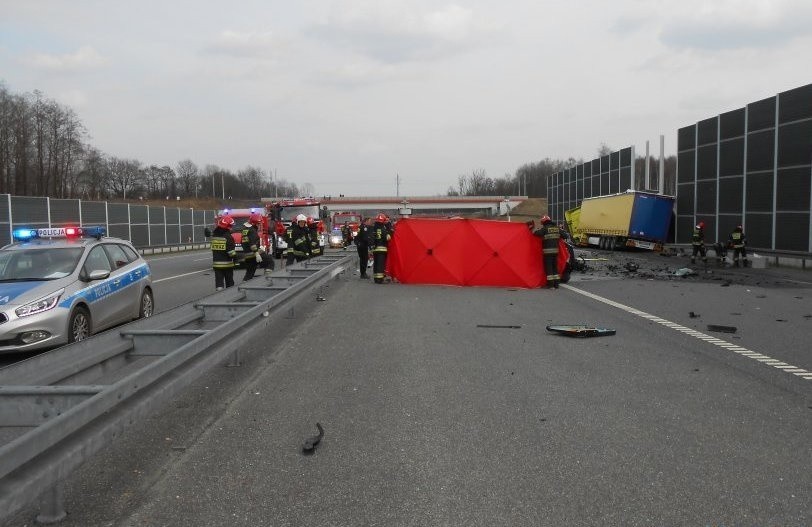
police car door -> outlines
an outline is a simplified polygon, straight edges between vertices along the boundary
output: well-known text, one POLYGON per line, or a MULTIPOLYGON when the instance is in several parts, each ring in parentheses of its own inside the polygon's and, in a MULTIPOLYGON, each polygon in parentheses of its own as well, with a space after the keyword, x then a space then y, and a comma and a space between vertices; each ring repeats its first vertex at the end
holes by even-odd
POLYGON ((129 258, 120 245, 113 243, 105 243, 104 247, 113 265, 111 276, 114 288, 113 296, 114 308, 117 314, 116 322, 128 321, 136 318, 140 304, 140 298, 142 282, 138 281, 141 272, 131 273, 140 263, 136 262, 131 263, 129 258))
POLYGON ((113 267, 102 245, 97 245, 90 250, 83 266, 83 275, 87 276, 94 271, 106 271, 110 273, 108 278, 89 282, 87 286, 87 294, 84 295, 90 308, 91 326, 94 333, 113 325, 120 314, 120 309, 117 305, 119 300, 114 294, 114 282, 113 267))

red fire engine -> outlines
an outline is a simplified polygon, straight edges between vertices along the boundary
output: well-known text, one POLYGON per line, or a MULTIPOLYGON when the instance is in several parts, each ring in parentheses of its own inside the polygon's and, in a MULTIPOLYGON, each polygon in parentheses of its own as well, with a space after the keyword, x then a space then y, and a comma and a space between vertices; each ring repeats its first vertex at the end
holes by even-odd
POLYGON ((286 228, 296 221, 296 217, 301 214, 316 221, 318 225, 319 242, 323 255, 326 244, 325 228, 324 223, 320 218, 320 202, 313 198, 285 198, 277 200, 264 198, 263 201, 267 202, 266 207, 268 215, 275 224, 273 232, 274 248, 275 246, 274 256, 279 259, 287 248, 287 244, 284 239, 286 228))

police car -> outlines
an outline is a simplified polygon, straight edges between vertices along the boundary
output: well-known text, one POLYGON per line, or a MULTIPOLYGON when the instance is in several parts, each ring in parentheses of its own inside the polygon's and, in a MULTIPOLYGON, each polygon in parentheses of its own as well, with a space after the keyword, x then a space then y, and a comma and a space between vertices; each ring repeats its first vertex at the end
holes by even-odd
POLYGON ((154 309, 150 267, 129 242, 120 239, 104 237, 104 229, 99 227, 80 228, 16 229, 13 233, 15 242, 0 249, 0 354, 47 348, 85 339, 92 334, 127 321, 152 316, 154 309))

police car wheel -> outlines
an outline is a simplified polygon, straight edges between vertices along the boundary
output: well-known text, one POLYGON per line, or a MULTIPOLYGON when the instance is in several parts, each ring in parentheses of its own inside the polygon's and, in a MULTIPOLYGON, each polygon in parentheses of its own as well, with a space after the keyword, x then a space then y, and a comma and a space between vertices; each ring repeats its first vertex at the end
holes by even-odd
POLYGON ((153 296, 150 289, 145 289, 141 296, 139 314, 139 318, 147 318, 152 316, 154 312, 154 305, 153 296))
POLYGON ((70 342, 75 342, 83 340, 90 336, 91 326, 91 321, 89 313, 84 307, 77 307, 71 315, 69 325, 68 338, 70 342))

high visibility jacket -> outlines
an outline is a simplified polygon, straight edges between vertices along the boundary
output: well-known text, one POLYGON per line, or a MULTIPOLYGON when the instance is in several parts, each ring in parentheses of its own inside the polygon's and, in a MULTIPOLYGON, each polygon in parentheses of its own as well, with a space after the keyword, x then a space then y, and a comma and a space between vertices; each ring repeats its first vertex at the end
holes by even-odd
POLYGON ((288 252, 292 252, 295 256, 300 257, 308 256, 310 253, 310 237, 309 230, 306 226, 301 228, 298 224, 293 224, 286 230, 286 241, 288 245, 288 252))
POLYGON ((216 269, 220 269, 233 268, 236 255, 236 245, 228 229, 217 227, 213 232, 210 242, 211 246, 213 262, 212 266, 216 269))
POLYGON ((310 248, 311 256, 314 257, 321 255, 321 249, 319 239, 318 227, 314 225, 308 228, 308 232, 310 243, 310 248))
POLYGON ((388 252, 388 244, 392 236, 392 231, 389 225, 390 224, 375 222, 372 230, 373 252, 388 252))
POLYGON ((542 239, 542 251, 544 255, 557 255, 559 251, 559 242, 561 235, 560 230, 557 225, 556 225, 551 222, 541 225, 543 226, 532 234, 542 239))
POLYGON ((243 226, 242 233, 242 243, 241 243, 243 250, 246 255, 254 254, 260 250, 260 240, 257 227, 252 225, 250 226, 243 226))
POLYGON ((745 246, 746 242, 746 238, 743 233, 737 229, 730 233, 729 238, 729 244, 735 249, 739 249, 745 246))
POLYGON ((698 228, 695 227, 693 231, 692 238, 692 245, 697 245, 701 246, 704 245, 704 229, 698 228))

